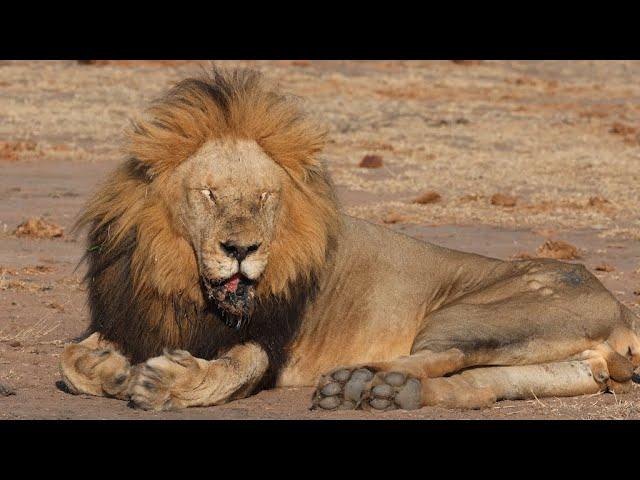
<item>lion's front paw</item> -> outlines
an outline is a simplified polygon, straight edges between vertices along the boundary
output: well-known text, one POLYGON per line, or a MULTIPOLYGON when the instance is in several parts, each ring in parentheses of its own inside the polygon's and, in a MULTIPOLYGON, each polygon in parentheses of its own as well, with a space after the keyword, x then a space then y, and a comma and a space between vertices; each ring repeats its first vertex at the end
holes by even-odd
POLYGON ((162 356, 155 357, 135 367, 133 377, 129 387, 130 399, 134 406, 146 410, 154 410, 159 411, 180 409, 194 404, 198 396, 198 387, 204 383, 208 365, 207 361, 193 357, 189 352, 182 350, 164 351, 162 356))
POLYGON ((104 395, 122 399, 126 398, 126 392, 131 376, 131 368, 128 360, 120 353, 112 349, 104 349, 94 350, 76 344, 67 346, 62 356, 60 367, 63 380, 69 391, 76 394, 104 395))

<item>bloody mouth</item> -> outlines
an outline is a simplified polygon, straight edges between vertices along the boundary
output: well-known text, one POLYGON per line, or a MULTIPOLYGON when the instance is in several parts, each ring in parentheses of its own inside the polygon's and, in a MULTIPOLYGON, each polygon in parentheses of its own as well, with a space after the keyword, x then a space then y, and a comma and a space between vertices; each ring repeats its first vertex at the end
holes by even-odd
POLYGON ((207 298, 213 301, 221 311, 221 316, 224 323, 233 328, 238 329, 243 325, 253 309, 253 300, 255 296, 255 286, 253 281, 238 273, 223 281, 213 282, 207 278, 203 278, 203 283, 207 298))
POLYGON ((240 281, 242 277, 239 273, 236 273, 225 282, 223 284, 224 287, 227 292, 235 293, 237 290, 240 283, 240 281))

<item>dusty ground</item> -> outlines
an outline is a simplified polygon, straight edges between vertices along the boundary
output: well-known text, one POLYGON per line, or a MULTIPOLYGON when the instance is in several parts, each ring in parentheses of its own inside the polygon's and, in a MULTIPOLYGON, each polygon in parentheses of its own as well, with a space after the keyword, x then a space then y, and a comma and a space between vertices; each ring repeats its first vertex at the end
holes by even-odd
MULTIPOLYGON (((634 62, 235 62, 255 65, 288 90, 307 98, 309 108, 328 123, 333 138, 325 154, 346 211, 434 243, 503 258, 532 253, 547 239, 567 241, 578 248, 581 259, 625 303, 639 313, 640 267, 640 197, 636 189, 640 178, 640 63, 634 62), (380 155, 383 166, 374 170, 357 167, 364 155, 380 155), (441 195, 435 203, 415 204, 411 201, 426 190, 441 195), (490 199, 496 193, 515 197, 515 206, 493 205, 490 199)), ((311 389, 272 390, 222 407, 159 414, 137 411, 116 400, 68 395, 57 388, 57 361, 64 341, 80 333, 88 322, 84 291, 79 282, 84 268, 74 270, 83 250, 83 242, 67 234, 82 203, 120 159, 121 132, 131 115, 172 83, 200 69, 198 62, 110 62, 84 66, 70 62, 0 62, 0 382, 15 389, 15 395, 0 398, 0 418, 465 418, 640 418, 640 385, 629 394, 500 403, 483 411, 452 411, 436 408, 381 414, 350 412, 323 413, 307 411, 311 389), (41 239, 12 235, 17 225, 35 215, 66 229, 61 237, 41 239)))

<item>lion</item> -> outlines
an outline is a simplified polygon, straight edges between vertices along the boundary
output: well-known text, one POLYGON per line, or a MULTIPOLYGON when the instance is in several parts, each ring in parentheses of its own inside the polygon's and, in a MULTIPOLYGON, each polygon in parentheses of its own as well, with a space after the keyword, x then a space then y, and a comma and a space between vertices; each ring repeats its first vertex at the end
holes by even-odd
POLYGON ((65 347, 60 364, 61 377, 71 393, 116 397, 143 409, 166 410, 223 404, 272 387, 316 386, 310 402, 314 409, 410 410, 433 404, 453 408, 484 408, 499 400, 627 391, 640 361, 639 321, 584 266, 540 259, 507 261, 447 249, 341 213, 321 152, 328 135, 297 98, 280 92, 255 71, 213 69, 209 74, 183 80, 147 109, 128 131, 127 158, 88 203, 76 225, 88 228, 86 281, 91 320, 85 335, 65 347))

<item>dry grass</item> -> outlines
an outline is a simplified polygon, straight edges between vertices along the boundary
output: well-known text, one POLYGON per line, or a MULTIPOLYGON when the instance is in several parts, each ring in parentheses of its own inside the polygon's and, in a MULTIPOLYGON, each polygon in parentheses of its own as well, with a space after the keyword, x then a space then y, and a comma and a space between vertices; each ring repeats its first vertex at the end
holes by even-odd
MULTIPOLYGON (((309 109, 330 126, 332 141, 325 154, 337 186, 378 195, 381 200, 350 208, 350 213, 378 221, 392 209, 418 223, 486 224, 509 227, 539 227, 552 224, 571 228, 596 227, 604 234, 640 238, 637 161, 640 157, 640 146, 636 139, 640 116, 640 62, 481 62, 462 66, 449 62, 218 62, 227 65, 250 65, 263 71, 287 91, 306 97, 309 109), (413 197, 430 189, 443 194, 443 200, 427 209, 408 205, 413 197), (515 207, 503 208, 491 205, 490 196, 502 190, 519 199, 515 207), (366 154, 383 156, 385 169, 358 169, 358 163, 366 154), (477 201, 458 201, 465 196, 476 196, 477 201)), ((198 62, 108 62, 103 65, 79 65, 74 62, 8 62, 1 67, 5 95, 0 98, 0 141, 32 146, 43 155, 34 161, 50 161, 63 156, 81 161, 117 160, 120 156, 121 132, 132 115, 177 80, 200 71, 198 62)))
POLYGON ((53 320, 47 316, 45 316, 32 325, 14 334, 7 334, 0 330, 0 341, 6 342, 13 341, 28 341, 35 344, 39 339, 48 335, 61 326, 62 322, 59 320, 53 320))

